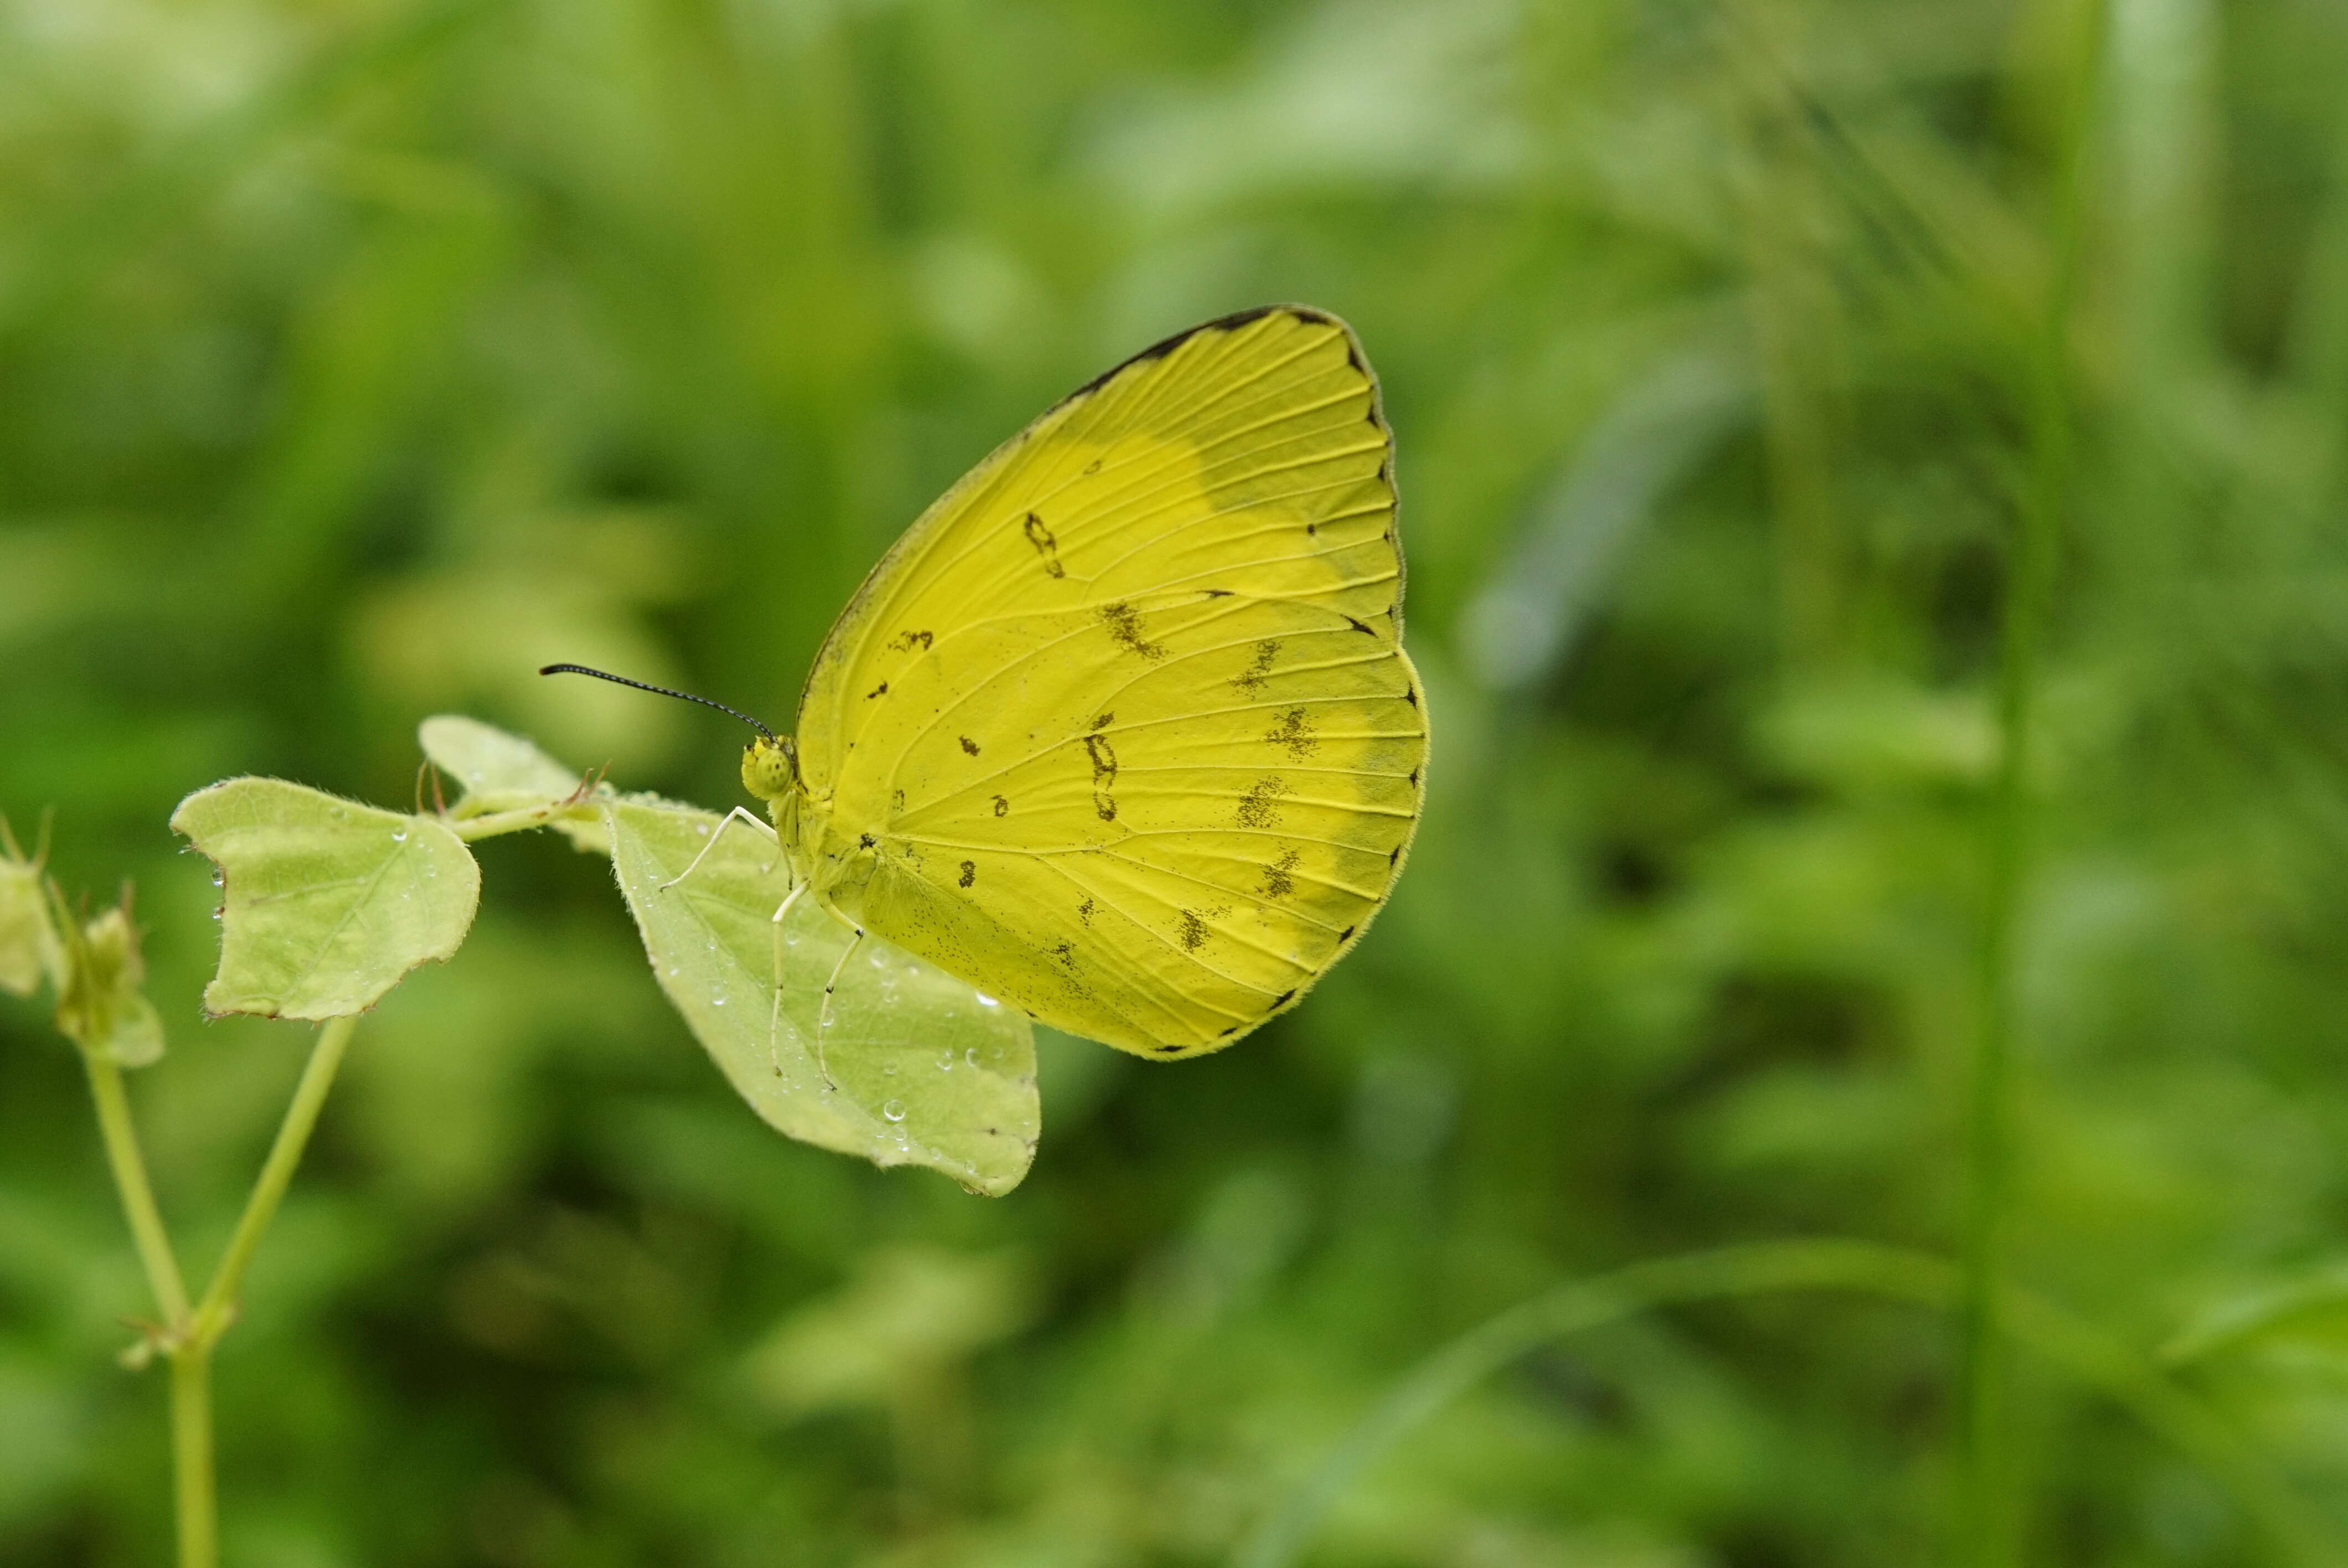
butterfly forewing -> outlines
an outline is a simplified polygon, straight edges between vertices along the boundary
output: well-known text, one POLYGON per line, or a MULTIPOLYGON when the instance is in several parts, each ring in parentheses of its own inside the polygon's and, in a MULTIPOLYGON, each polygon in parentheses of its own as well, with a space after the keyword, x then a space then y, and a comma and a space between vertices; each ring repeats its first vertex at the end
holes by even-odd
POLYGON ((1426 731, 1416 680, 1397 644, 1401 581, 1386 437, 1372 381, 1343 325, 1315 313, 1284 307, 1204 327, 1138 358, 1063 404, 1001 449, 926 514, 869 579, 820 655, 801 714, 802 765, 817 806, 873 864, 841 889, 851 917, 1059 1027, 1139 1051, 1175 1054, 1227 1042, 1294 999, 1357 935, 1387 894, 1419 812, 1426 731))

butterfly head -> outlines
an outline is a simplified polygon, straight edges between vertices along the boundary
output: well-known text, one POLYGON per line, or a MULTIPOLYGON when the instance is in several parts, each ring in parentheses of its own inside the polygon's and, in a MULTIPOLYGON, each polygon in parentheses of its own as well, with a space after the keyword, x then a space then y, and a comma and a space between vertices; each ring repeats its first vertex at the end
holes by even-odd
POLYGON ((740 774, 745 789, 755 797, 770 803, 783 798, 798 786, 798 777, 795 746, 789 738, 763 733, 746 746, 740 774))

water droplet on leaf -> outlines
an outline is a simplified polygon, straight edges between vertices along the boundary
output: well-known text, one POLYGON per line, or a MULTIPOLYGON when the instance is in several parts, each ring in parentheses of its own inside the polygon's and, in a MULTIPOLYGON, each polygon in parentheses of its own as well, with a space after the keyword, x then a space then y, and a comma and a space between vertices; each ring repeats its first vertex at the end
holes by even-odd
POLYGON ((902 1122, 906 1113, 905 1108, 901 1101, 891 1099, 884 1103, 880 1110, 884 1119, 891 1122, 902 1122))

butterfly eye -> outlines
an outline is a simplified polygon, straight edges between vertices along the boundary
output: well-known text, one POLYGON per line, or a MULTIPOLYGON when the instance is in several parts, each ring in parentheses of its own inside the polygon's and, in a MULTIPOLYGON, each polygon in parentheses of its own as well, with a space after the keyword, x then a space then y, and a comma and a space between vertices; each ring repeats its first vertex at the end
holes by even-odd
POLYGON ((797 784, 796 752, 788 739, 762 735, 746 747, 740 774, 746 791, 759 799, 772 801, 788 794, 797 784))

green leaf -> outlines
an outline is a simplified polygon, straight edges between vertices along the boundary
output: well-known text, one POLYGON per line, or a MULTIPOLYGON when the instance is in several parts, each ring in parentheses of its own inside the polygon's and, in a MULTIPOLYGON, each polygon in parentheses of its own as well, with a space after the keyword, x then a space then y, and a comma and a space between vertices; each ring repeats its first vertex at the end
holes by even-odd
MULTIPOLYGON (((554 805, 578 798, 582 775, 565 767, 529 741, 462 715, 438 715, 426 719, 419 727, 419 743, 429 760, 459 784, 463 794, 448 813, 452 819, 465 819, 496 813, 554 805)), ((548 824, 567 836, 583 853, 610 854, 610 836, 599 815, 556 816, 548 824)))
POLYGON ((283 781, 250 777, 229 780, 191 795, 176 810, 170 823, 221 867, 225 893, 221 961, 203 999, 207 1011, 320 1020, 363 1011, 417 964, 449 957, 464 938, 479 897, 479 868, 461 841, 437 819, 383 811, 283 781))
POLYGON ((57 934, 51 925, 48 906, 42 888, 40 869, 36 864, 12 856, 0 856, 0 988, 22 996, 31 994, 45 976, 57 979, 61 960, 57 934))
POLYGON ((640 795, 607 804, 616 872, 663 988, 733 1085, 768 1124, 798 1140, 883 1164, 924 1164, 975 1192, 996 1196, 1015 1187, 1031 1163, 1039 1124, 1032 1028, 1025 1016, 896 948, 868 936, 838 982, 819 1067, 813 1044, 822 989, 850 934, 810 898, 795 905, 778 938, 772 917, 790 887, 772 838, 735 823, 687 878, 665 889, 710 843, 722 820, 709 813, 640 795))

